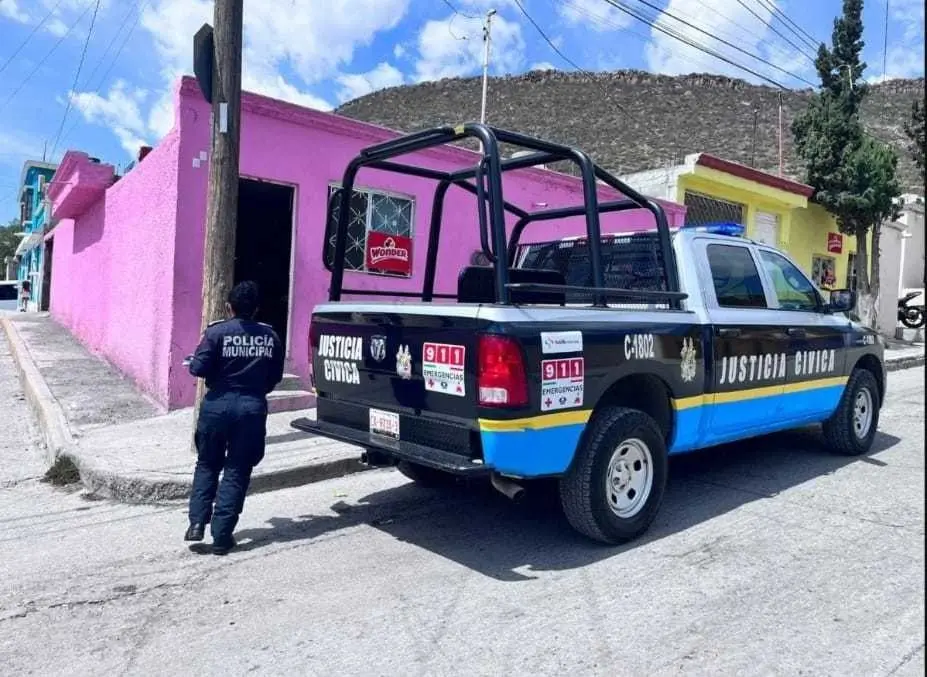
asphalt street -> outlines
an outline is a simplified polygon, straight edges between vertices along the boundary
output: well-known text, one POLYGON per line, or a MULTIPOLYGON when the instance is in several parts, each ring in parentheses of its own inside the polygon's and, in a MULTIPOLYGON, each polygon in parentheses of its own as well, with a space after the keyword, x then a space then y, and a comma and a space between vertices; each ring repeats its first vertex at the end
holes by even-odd
POLYGON ((629 546, 613 548, 592 544, 573 534, 543 490, 519 507, 479 486, 438 493, 415 488, 394 471, 378 471, 249 497, 238 535, 243 547, 224 558, 191 552, 181 540, 186 520, 183 505, 131 506, 90 499, 74 488, 55 488, 38 480, 36 434, 7 357, 0 348, 0 399, 4 413, 0 502, 0 554, 4 585, 0 594, 0 652, 3 675, 333 675, 679 675, 924 675, 924 372, 922 368, 889 373, 890 394, 873 454, 851 461, 824 452, 813 433, 788 433, 675 460, 665 505, 647 538, 629 546))

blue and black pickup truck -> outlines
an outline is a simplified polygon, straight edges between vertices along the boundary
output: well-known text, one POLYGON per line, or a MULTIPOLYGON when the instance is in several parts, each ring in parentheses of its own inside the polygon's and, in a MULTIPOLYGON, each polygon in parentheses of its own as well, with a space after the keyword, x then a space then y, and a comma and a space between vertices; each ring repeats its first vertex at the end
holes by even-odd
POLYGON ((439 485, 457 476, 489 476, 494 487, 516 499, 535 478, 557 478, 564 512, 574 529, 597 541, 621 544, 646 531, 663 502, 669 455, 818 423, 829 446, 838 454, 859 455, 871 449, 885 392, 884 347, 879 335, 849 319, 856 295, 848 290, 832 291, 826 298, 785 254, 745 238, 736 224, 669 229, 662 208, 615 178, 578 150, 476 123, 423 131, 366 149, 349 164, 331 209, 340 206, 331 271, 330 301, 313 309, 310 330, 311 360, 317 397, 317 420, 294 420, 295 428, 360 446, 370 465, 397 465, 404 474, 425 485, 439 485), (344 301, 343 296, 372 293, 345 287, 344 264, 349 196, 360 168, 400 172, 436 182, 423 290, 410 301, 344 301), (461 269, 456 294, 434 293, 444 198, 451 187, 473 193, 485 265, 461 269), (576 164, 584 186, 584 204, 531 213, 503 198, 503 174, 508 171, 565 159, 576 164), (483 151, 479 164, 448 173, 395 161, 404 154, 470 137, 480 141, 483 151), (585 217, 586 237, 525 245, 519 239, 534 222, 585 217), (654 216, 652 231, 603 236, 600 214, 643 209, 654 216), (622 194, 624 199, 599 202, 595 188, 600 180, 622 194), (502 160, 500 143, 531 152, 502 160))

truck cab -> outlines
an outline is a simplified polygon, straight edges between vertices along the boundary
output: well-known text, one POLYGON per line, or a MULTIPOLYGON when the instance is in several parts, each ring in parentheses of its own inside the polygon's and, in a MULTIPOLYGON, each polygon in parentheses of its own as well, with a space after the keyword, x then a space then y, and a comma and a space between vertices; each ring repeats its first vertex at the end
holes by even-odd
POLYGON ((502 492, 516 499, 533 479, 556 478, 569 523, 589 538, 608 543, 626 542, 645 532, 662 503, 669 455, 811 424, 822 424, 827 443, 838 453, 854 455, 868 451, 875 434, 885 386, 881 339, 845 316, 855 303, 854 293, 839 289, 826 298, 784 253, 742 237, 735 227, 668 229, 661 207, 622 184, 580 152, 477 124, 413 135, 367 150, 345 171, 345 194, 359 166, 403 170, 386 158, 472 134, 482 141, 485 157, 479 165, 448 176, 420 168, 408 170, 439 182, 423 288, 418 301, 346 301, 337 241, 329 302, 314 308, 310 328, 310 349, 318 404, 316 420, 294 420, 294 428, 358 445, 371 465, 395 465, 415 481, 437 487, 457 477, 486 476, 502 492), (585 204, 535 215, 522 211, 513 229, 505 227, 503 210, 521 209, 504 201, 501 190, 502 172, 553 157, 576 160, 586 183, 585 204), (457 294, 440 297, 433 288, 443 191, 465 183, 475 195, 483 250, 493 266, 468 266, 459 272, 457 294), (581 238, 523 245, 519 238, 533 221, 586 216, 587 234, 581 238), (597 215, 630 208, 647 209, 654 217, 654 230, 602 236, 597 215), (596 202, 595 179, 609 183, 628 198, 610 203, 596 202), (503 162, 496 143, 520 143, 536 153, 503 162))

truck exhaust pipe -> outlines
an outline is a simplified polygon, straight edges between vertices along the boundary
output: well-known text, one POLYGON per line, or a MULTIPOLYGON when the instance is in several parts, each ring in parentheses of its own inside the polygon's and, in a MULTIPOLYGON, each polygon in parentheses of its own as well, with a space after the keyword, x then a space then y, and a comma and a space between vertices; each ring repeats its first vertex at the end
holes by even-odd
POLYGON ((519 503, 523 499, 525 492, 525 488, 514 482, 495 473, 491 474, 491 483, 494 488, 506 496, 515 503, 519 503))

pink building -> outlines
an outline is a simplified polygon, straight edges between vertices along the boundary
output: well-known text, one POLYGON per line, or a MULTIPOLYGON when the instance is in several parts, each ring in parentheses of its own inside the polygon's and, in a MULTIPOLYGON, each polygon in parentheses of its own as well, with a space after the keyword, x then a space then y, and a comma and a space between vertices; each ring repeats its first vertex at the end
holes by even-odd
MULTIPOLYGON (((113 168, 72 150, 65 155, 48 191, 56 226, 47 236, 51 274, 51 314, 88 346, 111 362, 168 409, 192 405, 195 383, 180 363, 199 340, 203 249, 210 139, 210 109, 192 78, 184 77, 176 90, 174 128, 124 176, 116 180, 113 168)), ((322 261, 328 199, 349 161, 363 148, 398 136, 394 131, 247 93, 242 100, 239 219, 235 278, 256 280, 262 288, 264 320, 272 323, 287 342, 288 370, 304 379, 308 376, 308 321, 314 305, 327 299, 328 275, 322 261)), ((413 292, 421 288, 434 182, 366 169, 358 177, 346 262, 358 271, 345 274, 346 287, 413 292), (383 276, 365 271, 364 237, 371 224, 413 239, 412 270, 409 277, 383 276)), ((480 247, 474 196, 454 187, 447 196, 435 291, 456 294, 457 273, 480 247)), ((583 200, 578 179, 543 169, 529 169, 506 175, 505 199, 529 210, 578 204, 583 200)), ((475 165, 477 155, 462 148, 446 147, 417 153, 407 161, 443 170, 475 165)), ((528 242, 579 234, 585 228, 581 220, 536 223, 524 232, 528 242)), ((603 215, 603 233, 653 227, 652 217, 643 211, 603 215)), ((664 202, 670 226, 683 224, 684 206, 664 202)), ((618 199, 618 194, 603 188, 600 199, 618 199)))

